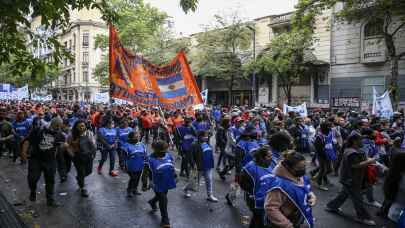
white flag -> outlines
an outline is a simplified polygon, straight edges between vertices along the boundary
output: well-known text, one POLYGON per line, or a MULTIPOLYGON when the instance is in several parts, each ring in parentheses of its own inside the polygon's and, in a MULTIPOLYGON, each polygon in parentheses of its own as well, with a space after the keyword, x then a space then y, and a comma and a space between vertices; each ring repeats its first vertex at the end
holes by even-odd
POLYGON ((390 94, 389 91, 386 91, 383 95, 379 96, 378 96, 376 91, 374 87, 373 88, 373 105, 372 114, 376 115, 378 117, 389 119, 393 116, 393 109, 391 101, 389 94, 390 94))
POLYGON ((298 106, 289 106, 286 104, 284 104, 283 108, 283 112, 286 114, 290 113, 288 112, 293 112, 297 113, 302 117, 306 117, 308 116, 307 109, 305 101, 304 103, 298 106))

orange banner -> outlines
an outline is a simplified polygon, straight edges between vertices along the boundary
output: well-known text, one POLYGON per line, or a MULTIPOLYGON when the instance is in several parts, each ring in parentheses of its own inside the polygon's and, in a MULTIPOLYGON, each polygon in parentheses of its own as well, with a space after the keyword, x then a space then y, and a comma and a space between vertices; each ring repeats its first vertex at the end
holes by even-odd
POLYGON ((136 104, 148 106, 159 106, 164 109, 182 109, 203 103, 200 92, 183 51, 180 51, 174 59, 167 66, 157 66, 151 63, 139 55, 134 54, 124 48, 120 42, 118 36, 116 29, 110 25, 109 52, 109 68, 110 96, 130 101, 136 104))

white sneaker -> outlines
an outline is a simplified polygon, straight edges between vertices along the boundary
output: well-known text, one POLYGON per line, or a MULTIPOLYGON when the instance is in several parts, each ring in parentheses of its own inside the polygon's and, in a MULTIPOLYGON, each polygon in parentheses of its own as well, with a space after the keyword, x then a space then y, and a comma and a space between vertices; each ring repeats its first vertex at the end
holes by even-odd
POLYGON ((367 204, 374 207, 379 208, 383 207, 382 206, 381 203, 377 202, 378 201, 374 201, 373 202, 369 202, 365 203, 367 204))
POLYGON ((218 199, 212 195, 211 195, 207 197, 207 200, 211 202, 216 202, 214 203, 218 202, 218 199))

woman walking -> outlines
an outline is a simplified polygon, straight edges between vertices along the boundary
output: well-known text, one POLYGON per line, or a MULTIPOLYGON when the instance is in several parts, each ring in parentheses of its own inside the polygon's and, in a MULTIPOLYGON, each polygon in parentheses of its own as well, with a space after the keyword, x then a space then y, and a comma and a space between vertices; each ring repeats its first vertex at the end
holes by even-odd
POLYGON ((87 129, 85 122, 82 120, 77 120, 73 126, 71 135, 68 139, 68 151, 73 158, 73 162, 75 167, 77 171, 77 181, 82 197, 89 197, 87 190, 85 188, 85 178, 92 173, 93 162, 96 152, 96 146, 94 137, 91 131, 87 129))

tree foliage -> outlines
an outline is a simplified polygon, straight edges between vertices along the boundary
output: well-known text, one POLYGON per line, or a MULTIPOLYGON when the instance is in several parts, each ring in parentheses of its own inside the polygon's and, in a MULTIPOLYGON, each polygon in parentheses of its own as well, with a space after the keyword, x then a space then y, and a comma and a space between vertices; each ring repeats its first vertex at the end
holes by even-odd
POLYGON ((298 83, 301 77, 305 77, 310 68, 306 59, 305 58, 305 54, 311 51, 312 44, 311 40, 305 32, 297 30, 293 30, 293 31, 280 34, 272 40, 265 52, 261 54, 256 62, 251 64, 250 69, 254 69, 268 74, 266 75, 278 76, 278 82, 287 98, 287 103, 290 104, 292 99, 292 87, 298 83))
POLYGON ((213 26, 206 26, 205 32, 194 35, 196 42, 195 47, 191 53, 192 58, 192 67, 197 76, 214 78, 226 81, 228 84, 229 102, 232 96, 232 91, 235 81, 235 79, 243 77, 242 69, 242 65, 251 55, 250 47, 252 43, 252 31, 247 27, 251 25, 243 21, 237 12, 234 12, 229 15, 219 16, 221 15, 215 15, 216 19, 213 26))
POLYGON ((399 31, 405 28, 405 1, 401 0, 347 0, 343 2, 338 0, 300 0, 296 7, 297 9, 295 20, 296 26, 303 28, 308 26, 309 23, 314 20, 314 16, 321 15, 324 10, 334 8, 337 4, 341 4, 341 9, 335 12, 336 19, 341 22, 355 23, 379 20, 383 20, 384 24, 382 29, 383 33, 383 39, 385 43, 388 55, 388 63, 390 64, 391 74, 389 78, 391 93, 394 99, 394 103, 397 104, 399 99, 398 86, 398 78, 399 74, 398 70, 399 60, 405 58, 405 51, 399 53, 398 46, 398 42, 394 42, 399 36, 399 31))
MULTIPOLYGON (((171 28, 167 26, 168 20, 168 15, 164 12, 160 11, 156 8, 139 0, 134 3, 130 3, 124 0, 112 0, 115 11, 117 15, 117 19, 114 25, 118 30, 120 40, 124 47, 136 54, 140 54, 150 61, 155 64, 163 64, 171 60, 180 49, 186 48, 188 44, 186 39, 176 39, 171 28)), ((103 85, 108 85, 108 41, 109 37, 105 35, 98 35, 95 42, 96 48, 100 48, 105 51, 102 60, 96 67, 92 76, 103 85)))
MULTIPOLYGON (((14 0, 6 0, 0 3, 0 65, 9 71, 0 72, 1 75, 7 72, 8 77, 20 77, 24 74, 31 74, 33 80, 42 81, 45 74, 40 74, 47 69, 53 68, 65 57, 71 57, 59 42, 57 38, 58 33, 62 33, 70 27, 70 14, 71 10, 93 9, 97 9, 103 14, 103 19, 107 22, 114 22, 118 19, 115 11, 114 0, 14 0), (39 40, 54 51, 52 52, 53 62, 50 64, 41 59, 36 59, 30 51, 39 40), (45 39, 37 34, 31 27, 32 19, 37 16, 41 16, 41 24, 46 31, 58 31, 45 39)), ((180 5, 185 12, 195 11, 197 6, 198 0, 181 0, 180 5)), ((129 5, 137 5, 138 0, 122 0, 129 5)), ((155 15, 142 15, 146 17, 155 15)), ((11 78, 9 81, 15 80, 11 78)))

